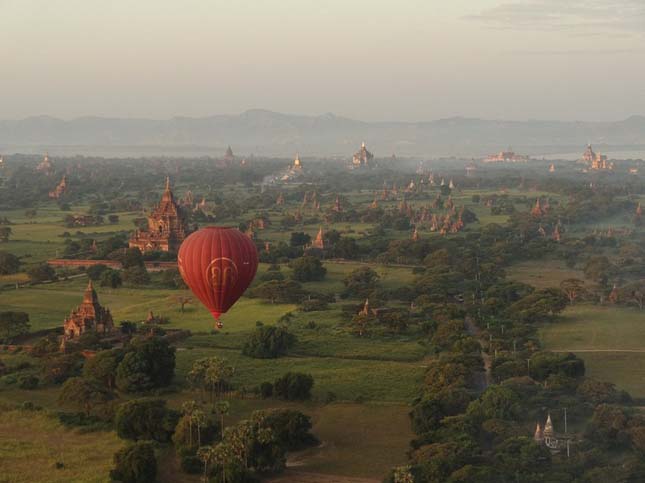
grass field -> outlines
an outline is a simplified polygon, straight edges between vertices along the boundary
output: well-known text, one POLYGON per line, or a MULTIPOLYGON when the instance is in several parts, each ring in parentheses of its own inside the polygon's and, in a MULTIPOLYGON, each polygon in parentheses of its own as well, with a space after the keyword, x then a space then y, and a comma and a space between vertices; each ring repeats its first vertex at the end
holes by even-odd
POLYGON ((390 361, 345 359, 336 357, 283 357, 271 360, 255 359, 243 356, 238 349, 195 348, 177 351, 177 379, 181 382, 195 360, 200 358, 216 356, 224 358, 236 369, 232 383, 238 387, 243 386, 251 389, 266 381, 271 382, 288 371, 309 373, 314 377, 315 383, 312 393, 314 398, 324 398, 328 392, 334 393, 339 400, 350 401, 361 399, 372 401, 402 402, 407 404, 414 398, 422 381, 424 368, 421 364, 390 361))
POLYGON ((626 352, 630 351, 645 351, 642 342, 645 338, 645 314, 636 309, 608 306, 578 305, 567 309, 560 321, 544 327, 540 330, 540 338, 546 350, 574 352, 583 359, 587 368, 587 375, 602 380, 613 382, 636 397, 645 397, 645 352, 626 352))
POLYGON ((112 466, 112 455, 124 444, 114 433, 101 431, 88 433, 83 433, 63 427, 57 420, 43 412, 28 412, 16 410, 7 412, 0 412, 0 481, 15 483, 47 482, 56 483, 79 482, 89 483, 109 481, 109 471, 112 466), (65 466, 60 469, 55 468, 55 462, 62 462, 65 466))
MULTIPOLYGON (((126 288, 112 289, 101 287, 96 287, 101 304, 109 308, 116 323, 123 320, 140 321, 145 319, 150 310, 169 318, 171 327, 184 328, 193 331, 209 331, 213 326, 213 319, 209 312, 187 291, 163 289, 130 289, 126 288), (185 307, 185 313, 181 312, 177 298, 181 296, 190 296, 194 302, 185 307)), ((0 311, 9 310, 21 310, 29 313, 32 331, 60 326, 72 309, 80 304, 87 281, 84 276, 76 279, 0 292, 0 311)), ((265 303, 256 299, 246 299, 242 298, 223 318, 226 332, 250 330, 258 320, 267 323, 273 323, 286 312, 293 310, 296 306, 265 303)))
POLYGON ((574 278, 584 280, 584 275, 582 271, 568 268, 562 261, 552 260, 541 260, 537 261, 528 261, 515 264, 507 270, 507 275, 509 279, 527 284, 539 289, 553 287, 558 287, 563 280, 574 278))

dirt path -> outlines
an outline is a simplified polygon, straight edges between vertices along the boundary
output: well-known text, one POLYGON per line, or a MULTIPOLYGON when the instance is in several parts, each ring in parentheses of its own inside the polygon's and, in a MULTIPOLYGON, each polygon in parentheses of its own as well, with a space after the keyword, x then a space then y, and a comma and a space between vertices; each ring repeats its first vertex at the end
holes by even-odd
POLYGON ((492 384, 492 357, 488 353, 484 351, 484 344, 481 338, 481 331, 474 323, 470 317, 466 317, 465 321, 466 329, 469 335, 476 338, 479 341, 481 348, 480 352, 484 363, 484 372, 477 374, 477 386, 479 390, 483 391, 492 384))
POLYGON ((645 353, 645 349, 550 349, 550 352, 555 352, 559 353, 568 352, 577 353, 575 352, 582 353, 604 353, 608 352, 629 353, 645 353))
POLYGON ((283 474, 262 480, 268 483, 378 483, 382 480, 375 479, 351 477, 336 475, 332 475, 316 473, 303 472, 291 469, 287 469, 283 474))

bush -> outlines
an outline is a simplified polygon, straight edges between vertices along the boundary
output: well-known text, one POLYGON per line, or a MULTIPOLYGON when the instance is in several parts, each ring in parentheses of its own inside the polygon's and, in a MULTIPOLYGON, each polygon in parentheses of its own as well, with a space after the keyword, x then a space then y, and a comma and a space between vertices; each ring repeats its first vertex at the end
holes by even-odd
POLYGON ((104 264, 96 264, 98 265, 93 265, 87 268, 86 272, 88 276, 91 280, 96 281, 100 280, 102 275, 109 268, 104 264))
POLYGON ((311 390, 314 384, 314 380, 312 376, 308 374, 289 372, 274 382, 274 393, 276 397, 287 400, 307 400, 311 398, 311 390))
POLYGON ((143 266, 136 265, 128 268, 123 271, 122 277, 123 281, 131 285, 137 286, 142 285, 148 284, 150 281, 150 277, 145 267, 143 266))
POLYGON ((327 271, 318 258, 311 256, 304 256, 294 260, 289 264, 293 271, 292 276, 293 279, 301 282, 318 281, 324 279, 327 271))
POLYGON ((141 339, 136 339, 132 341, 125 356, 118 366, 116 373, 116 385, 121 391, 130 392, 146 391, 158 387, 163 387, 169 385, 174 377, 175 363, 175 349, 164 339, 156 337, 141 339))
POLYGON ((266 412, 265 423, 272 431, 274 436, 283 447, 289 451, 295 451, 318 443, 318 441, 310 432, 312 427, 311 418, 297 410, 283 409, 275 409, 266 412))
POLYGON ((118 270, 108 269, 101 274, 100 281, 100 285, 103 287, 117 288, 121 286, 123 282, 121 275, 118 270))
POLYGON ((149 442, 138 442, 118 451, 114 457, 115 468, 110 473, 110 477, 114 480, 126 483, 152 483, 156 482, 157 466, 153 445, 149 442))
POLYGON ((35 389, 39 385, 39 380, 36 376, 30 375, 23 375, 18 377, 18 382, 19 388, 29 390, 35 389))
POLYGON ((28 270, 27 273, 32 283, 33 282, 39 282, 53 280, 57 279, 56 273, 52 267, 46 263, 41 264, 33 267, 28 270))
POLYGON ((19 258, 12 254, 4 251, 0 251, 0 275, 7 275, 17 273, 20 267, 20 262, 19 258))
POLYGON ((163 400, 133 400, 120 405, 116 412, 115 425, 118 436, 124 439, 137 440, 152 440, 160 442, 166 442, 170 441, 172 435, 178 419, 178 413, 166 408, 166 402, 163 400))
POLYGON ((273 393, 273 384, 269 382, 264 382, 260 384, 259 391, 262 398, 266 399, 272 397, 273 393))
POLYGON ((301 310, 304 312, 318 311, 322 311, 327 310, 328 306, 327 302, 325 300, 313 299, 305 300, 302 304, 301 310))
POLYGON ((257 328, 244 344, 242 352, 244 355, 255 358, 276 358, 286 353, 296 342, 296 337, 288 332, 285 328, 273 326, 263 326, 257 328))

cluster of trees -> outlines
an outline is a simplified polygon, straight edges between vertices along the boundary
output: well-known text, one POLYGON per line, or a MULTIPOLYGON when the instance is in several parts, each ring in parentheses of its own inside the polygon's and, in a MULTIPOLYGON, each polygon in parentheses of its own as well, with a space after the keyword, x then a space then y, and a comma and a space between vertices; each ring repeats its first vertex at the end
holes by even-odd
POLYGON ((250 357, 263 359, 272 358, 276 358, 286 354, 295 344, 298 339, 283 326, 259 326, 247 339, 242 350, 242 354, 250 357))

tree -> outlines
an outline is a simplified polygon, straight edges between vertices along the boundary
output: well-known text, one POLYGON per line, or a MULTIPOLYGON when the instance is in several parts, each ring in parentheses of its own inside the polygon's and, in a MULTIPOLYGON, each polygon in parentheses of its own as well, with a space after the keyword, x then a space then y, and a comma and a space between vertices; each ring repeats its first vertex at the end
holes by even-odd
POLYGON ((124 403, 119 406, 116 412, 115 419, 115 425, 118 436, 124 439, 137 440, 152 440, 160 442, 169 442, 179 418, 178 412, 166 408, 166 401, 162 400, 151 400, 143 399, 141 400, 132 400, 124 403))
POLYGON ((100 278, 100 285, 103 287, 109 287, 115 289, 121 286, 123 282, 119 271, 111 269, 106 269, 102 274, 100 278))
POLYGON ((136 246, 132 248, 128 248, 125 252, 122 263, 125 270, 132 267, 144 267, 144 262, 143 257, 141 251, 136 246))
POLYGON ((292 270, 292 279, 302 282, 317 281, 324 279, 327 271, 318 258, 311 256, 304 256, 294 260, 290 263, 290 267, 292 270))
POLYGON ((113 397, 111 393, 95 382, 81 377, 74 377, 67 380, 63 385, 58 400, 61 405, 73 407, 82 410, 88 417, 93 408, 98 405, 105 403, 113 397))
POLYGON ((364 266, 353 270, 343 281, 345 288, 344 295, 363 298, 368 296, 370 291, 376 288, 380 277, 372 268, 364 266))
POLYGON ((265 423, 271 430, 277 441, 288 451, 296 451, 317 443, 317 439, 311 434, 312 423, 310 417, 297 410, 289 409, 272 409, 265 411, 265 423))
POLYGON ((157 469, 157 462, 155 457, 153 445, 149 442, 140 441, 128 446, 120 450, 115 454, 114 459, 115 468, 110 473, 111 480, 127 483, 153 483, 156 481, 157 469))
POLYGON ((614 267, 606 256, 591 256, 584 267, 584 273, 586 278, 596 281, 604 285, 609 277, 614 272, 614 267))
POLYGON ((314 384, 314 380, 311 375, 302 373, 289 372, 274 381, 274 394, 278 397, 287 400, 308 400, 311 396, 311 390, 314 384))
POLYGON ((178 304, 179 303, 181 308, 182 309, 180 309, 182 313, 184 313, 185 305, 192 303, 192 298, 184 296, 180 296, 176 298, 178 304))
POLYGON ((150 277, 145 267, 145 266, 134 265, 125 269, 122 273, 122 277, 123 281, 131 285, 136 286, 144 285, 150 283, 150 277))
POLYGON ((4 251, 0 251, 0 275, 7 275, 17 273, 20 267, 20 262, 19 258, 12 254, 4 251))
POLYGON ((29 320, 29 316, 26 312, 10 311, 3 312, 0 312, 0 340, 6 340, 14 338, 14 337, 28 333, 30 328, 29 320))
POLYGON ((83 369, 83 376, 89 379, 95 380, 111 390, 115 388, 115 376, 117 368, 123 357, 123 351, 119 349, 112 349, 99 351, 95 356, 88 359, 85 363, 83 369))
POLYGON ((230 403, 227 401, 217 401, 214 406, 214 410, 216 414, 220 417, 220 429, 223 433, 225 427, 224 424, 224 418, 230 411, 230 403))
POLYGON ((532 323, 552 320, 554 316, 566 308, 567 303, 567 299, 561 291, 557 289, 542 289, 534 292, 522 298, 510 306, 507 310, 508 315, 519 322, 528 323, 532 323))
POLYGON ((7 226, 0 226, 0 242, 8 242, 10 237, 12 233, 12 231, 11 227, 7 226))
POLYGON ((142 339, 134 339, 128 348, 125 356, 118 366, 116 373, 116 385, 121 391, 130 392, 146 391, 153 388, 166 386, 170 384, 174 376, 175 364, 175 350, 166 340, 159 337, 153 337, 142 339))
POLYGON ((478 399, 470 403, 467 409, 467 415, 472 417, 481 422, 488 419, 506 419, 514 420, 518 418, 521 412, 520 398, 514 391, 507 387, 499 386, 489 386, 478 399))
POLYGON ((249 336, 242 349, 242 354, 255 358, 276 358, 287 353, 287 352, 296 342, 296 337, 283 327, 273 326, 263 326, 257 328, 252 335, 249 336))
POLYGON ((52 267, 46 263, 44 263, 31 267, 27 272, 29 277, 32 282, 37 282, 48 281, 57 279, 56 273, 52 267))
POLYGON ((569 301, 572 305, 577 299, 585 293, 584 281, 574 278, 564 280, 560 283, 560 287, 567 297, 569 301))
POLYGON ((227 364, 226 360, 216 357, 210 357, 196 360, 187 376, 188 382, 193 386, 202 390, 206 389, 210 390, 210 399, 213 400, 214 394, 220 394, 227 389, 230 383, 230 379, 234 372, 234 368, 227 364))
POLYGON ((250 296, 262 298, 268 300, 272 303, 299 303, 306 295, 306 293, 298 282, 292 280, 284 281, 273 280, 271 281, 265 282, 252 289, 248 292, 250 296))
POLYGON ((292 232, 290 239, 290 245, 293 247, 301 247, 307 245, 311 242, 311 236, 303 232, 292 232))
POLYGON ((545 380, 552 374, 560 374, 569 377, 575 378, 584 376, 585 372, 585 366, 584 361, 572 353, 564 354, 545 352, 535 352, 530 359, 530 371, 529 375, 535 379, 541 381, 545 380))
POLYGON ((220 432, 221 426, 218 425, 215 419, 216 414, 206 412, 194 401, 188 401, 182 405, 182 411, 183 413, 174 430, 173 441, 180 454, 187 456, 195 453, 201 446, 211 444, 220 432))
POLYGON ((170 288, 186 288, 186 285, 177 269, 169 269, 167 270, 163 270, 160 275, 160 281, 163 286, 170 288))
POLYGON ((104 264, 97 264, 91 266, 87 268, 86 273, 91 280, 96 281, 100 280, 103 273, 108 270, 108 266, 104 264))

